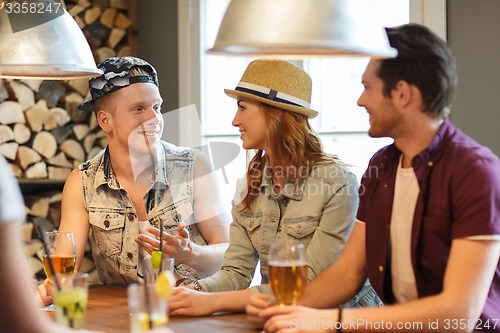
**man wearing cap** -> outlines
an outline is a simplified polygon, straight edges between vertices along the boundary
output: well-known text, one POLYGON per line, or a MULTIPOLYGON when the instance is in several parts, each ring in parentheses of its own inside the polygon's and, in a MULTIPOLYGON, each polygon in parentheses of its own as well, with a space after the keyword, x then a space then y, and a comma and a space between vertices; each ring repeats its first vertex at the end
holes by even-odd
MULTIPOLYGON (((127 285, 138 281, 142 273, 138 267, 141 258, 159 249, 160 223, 164 229, 162 245, 163 254, 174 258, 177 277, 202 278, 220 270, 228 240, 229 217, 222 203, 207 160, 198 150, 178 147, 161 140, 164 124, 161 111, 162 100, 158 87, 158 77, 155 69, 144 60, 132 57, 107 58, 97 66, 104 72, 101 76, 89 80, 91 100, 79 106, 82 111, 93 111, 102 130, 107 134, 108 146, 92 159, 82 164, 69 175, 63 191, 60 231, 74 231, 76 237, 77 249, 76 270, 80 267, 90 228, 92 232, 92 251, 100 282, 104 284, 127 285)), ((39 293, 46 304, 52 302, 42 286, 39 293)))

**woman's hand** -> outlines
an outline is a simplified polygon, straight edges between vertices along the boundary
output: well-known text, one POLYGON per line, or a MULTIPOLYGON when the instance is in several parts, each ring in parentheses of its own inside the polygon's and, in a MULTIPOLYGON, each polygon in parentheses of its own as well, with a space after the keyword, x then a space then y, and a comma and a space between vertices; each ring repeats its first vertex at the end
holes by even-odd
POLYGON ((168 301, 169 311, 170 316, 171 315, 198 316, 209 315, 213 313, 211 300, 212 294, 204 292, 200 292, 184 286, 174 288, 173 292, 168 301))

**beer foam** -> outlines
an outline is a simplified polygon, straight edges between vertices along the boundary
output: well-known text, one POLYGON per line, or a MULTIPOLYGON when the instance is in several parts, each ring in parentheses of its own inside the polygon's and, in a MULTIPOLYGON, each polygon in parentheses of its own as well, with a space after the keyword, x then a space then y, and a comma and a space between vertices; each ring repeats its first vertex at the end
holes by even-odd
POLYGON ((307 261, 301 260, 272 260, 268 262, 268 266, 282 267, 304 266, 306 266, 308 265, 307 261))

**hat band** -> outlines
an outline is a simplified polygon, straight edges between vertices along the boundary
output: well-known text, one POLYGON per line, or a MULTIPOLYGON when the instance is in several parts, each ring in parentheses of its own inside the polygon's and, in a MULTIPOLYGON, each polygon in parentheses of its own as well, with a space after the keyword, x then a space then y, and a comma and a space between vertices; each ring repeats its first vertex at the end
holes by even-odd
POLYGON ((306 101, 293 96, 264 87, 250 83, 246 82, 239 82, 235 90, 238 91, 244 92, 260 97, 273 101, 306 108, 310 109, 310 103, 306 101))

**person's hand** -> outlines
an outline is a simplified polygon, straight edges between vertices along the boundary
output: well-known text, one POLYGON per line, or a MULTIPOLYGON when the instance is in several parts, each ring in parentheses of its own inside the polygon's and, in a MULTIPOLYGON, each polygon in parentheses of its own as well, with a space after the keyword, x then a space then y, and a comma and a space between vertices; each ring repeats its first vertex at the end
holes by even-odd
POLYGON ((38 286, 38 296, 44 306, 47 306, 53 304, 54 285, 51 283, 49 279, 45 279, 43 283, 38 286))
MULTIPOLYGON (((184 263, 189 260, 192 252, 192 244, 189 238, 189 233, 185 226, 184 221, 178 224, 178 233, 173 236, 163 232, 163 238, 162 251, 164 255, 174 258, 177 264, 184 263)), ((159 250, 160 244, 159 240, 145 234, 139 234, 134 240, 139 244, 150 254, 155 250, 159 250)), ((146 231, 159 238, 160 234, 160 230, 156 228, 151 227, 146 231)))
POLYGON ((335 330, 335 325, 338 313, 336 309, 320 310, 302 306, 287 306, 281 307, 277 305, 261 311, 261 317, 269 318, 264 325, 264 329, 266 333, 285 332, 296 332, 319 333, 335 330))
POLYGON ((210 297, 214 296, 209 293, 196 291, 188 287, 183 286, 174 288, 173 292, 168 301, 169 313, 171 315, 197 316, 208 315, 214 313, 210 306, 211 306, 210 297))
POLYGON ((261 329, 268 317, 264 317, 260 316, 262 310, 276 304, 276 299, 272 295, 262 294, 254 294, 250 296, 249 302, 246 307, 247 318, 252 325, 256 329, 261 329))

